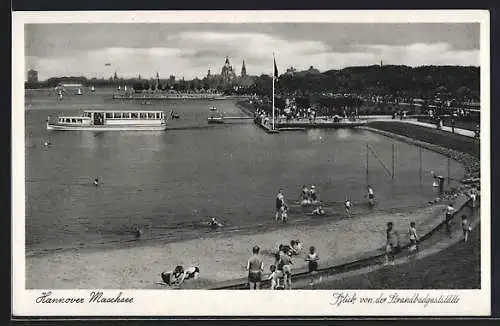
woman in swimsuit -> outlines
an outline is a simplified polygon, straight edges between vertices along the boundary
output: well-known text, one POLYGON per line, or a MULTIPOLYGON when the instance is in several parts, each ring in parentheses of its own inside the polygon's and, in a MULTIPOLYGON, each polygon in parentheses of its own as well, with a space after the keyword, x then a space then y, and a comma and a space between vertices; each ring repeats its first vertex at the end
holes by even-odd
POLYGON ((164 272, 161 273, 161 277, 164 283, 170 286, 172 285, 176 285, 180 281, 184 274, 184 268, 179 265, 175 267, 174 271, 164 272))

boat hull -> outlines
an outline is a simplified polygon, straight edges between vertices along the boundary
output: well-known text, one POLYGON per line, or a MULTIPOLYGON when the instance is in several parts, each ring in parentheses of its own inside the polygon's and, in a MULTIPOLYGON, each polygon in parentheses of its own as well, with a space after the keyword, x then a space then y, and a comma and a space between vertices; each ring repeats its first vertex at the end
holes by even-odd
POLYGON ((79 126, 69 125, 62 125, 47 123, 46 129, 49 130, 75 131, 163 131, 167 129, 167 124, 157 125, 97 125, 99 126, 91 125, 83 125, 79 126))

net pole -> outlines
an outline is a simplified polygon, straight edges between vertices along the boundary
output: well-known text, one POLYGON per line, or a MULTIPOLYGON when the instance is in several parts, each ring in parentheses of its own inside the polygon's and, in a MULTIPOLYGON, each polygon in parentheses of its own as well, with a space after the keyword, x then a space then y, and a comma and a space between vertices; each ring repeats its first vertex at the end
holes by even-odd
POLYGON ((394 180, 395 163, 395 144, 392 144, 392 180, 394 180))
POLYGON ((419 173, 420 187, 422 187, 422 149, 423 148, 419 147, 419 173))
POLYGON ((450 185, 450 158, 448 155, 447 160, 447 171, 448 181, 448 185, 450 185))
POLYGON ((366 169, 366 184, 370 183, 369 182, 369 164, 368 166, 369 160, 369 153, 368 144, 366 144, 366 165, 365 163, 366 169))

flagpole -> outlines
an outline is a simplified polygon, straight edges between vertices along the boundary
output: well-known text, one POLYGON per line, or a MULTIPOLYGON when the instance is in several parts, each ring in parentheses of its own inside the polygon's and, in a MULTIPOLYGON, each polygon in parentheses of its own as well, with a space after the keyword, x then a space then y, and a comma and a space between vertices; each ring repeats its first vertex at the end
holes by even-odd
POLYGON ((275 108, 274 110, 275 104, 275 64, 274 51, 273 54, 273 59, 272 78, 272 128, 274 131, 275 127, 275 108))

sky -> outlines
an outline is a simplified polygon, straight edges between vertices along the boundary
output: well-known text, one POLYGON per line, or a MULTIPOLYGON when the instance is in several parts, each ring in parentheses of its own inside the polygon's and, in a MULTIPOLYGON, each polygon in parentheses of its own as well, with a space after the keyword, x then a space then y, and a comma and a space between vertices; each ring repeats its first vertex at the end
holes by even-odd
POLYGON ((321 71, 356 66, 379 64, 381 60, 386 64, 415 66, 430 65, 450 65, 479 66, 480 61, 479 50, 479 23, 287 23, 198 23, 180 23, 164 24, 128 23, 104 24, 87 23, 83 24, 25 24, 25 70, 34 69, 39 72, 39 80, 63 76, 81 76, 101 78, 108 78, 115 73, 124 78, 141 76, 148 79, 159 73, 161 79, 173 75, 180 79, 204 78, 209 68, 212 73, 219 74, 227 55, 236 72, 240 73, 243 59, 249 75, 272 74, 274 52, 279 73, 292 66, 300 71, 313 66, 321 71))

